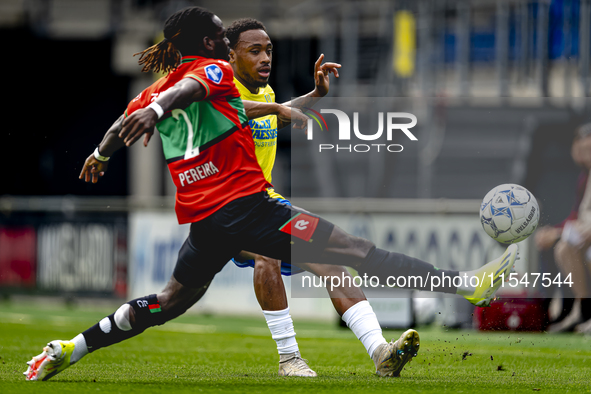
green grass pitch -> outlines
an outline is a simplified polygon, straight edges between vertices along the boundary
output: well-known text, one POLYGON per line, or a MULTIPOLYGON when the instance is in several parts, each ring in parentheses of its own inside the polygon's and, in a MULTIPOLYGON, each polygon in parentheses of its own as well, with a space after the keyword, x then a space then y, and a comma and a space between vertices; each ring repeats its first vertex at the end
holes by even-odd
MULTIPOLYGON (((486 333, 435 328, 418 329, 421 336, 421 349, 417 358, 405 368, 400 378, 384 379, 373 375, 373 364, 360 343, 349 330, 339 328, 332 324, 295 320, 298 342, 303 355, 318 374, 318 378, 281 378, 277 376, 278 355, 263 318, 249 318, 193 315, 187 314, 161 327, 150 329, 140 336, 89 355, 77 364, 46 382, 27 382, 22 374, 30 357, 39 353, 46 342, 55 339, 70 339, 115 309, 102 309, 47 307, 0 303, 0 393, 144 393, 197 393, 206 392, 267 393, 296 392, 320 394, 329 392, 368 393, 374 392, 437 393, 566 392, 591 392, 591 338, 569 334, 555 335, 506 332, 486 333)), ((384 331, 388 339, 400 336, 400 331, 384 331)))

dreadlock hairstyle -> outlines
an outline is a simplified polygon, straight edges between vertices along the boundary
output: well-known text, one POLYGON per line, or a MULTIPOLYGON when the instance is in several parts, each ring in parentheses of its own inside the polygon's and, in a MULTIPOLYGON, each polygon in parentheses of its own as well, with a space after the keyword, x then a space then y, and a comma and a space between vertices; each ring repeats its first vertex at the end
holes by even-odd
POLYGON ((162 71, 168 73, 175 70, 179 64, 181 59, 181 53, 185 55, 191 55, 196 53, 203 40, 204 37, 208 36, 212 37, 216 34, 217 28, 213 21, 214 14, 206 9, 199 7, 190 7, 172 14, 166 21, 163 29, 164 35, 164 39, 158 43, 133 56, 140 55, 138 63, 143 66, 142 72, 147 72, 151 70, 157 73, 162 71))
POLYGON ((235 21, 227 28, 226 35, 230 43, 230 48, 235 49, 236 46, 239 40, 239 35, 243 32, 251 30, 262 30, 266 32, 265 26, 259 21, 255 19, 251 18, 243 18, 235 21))

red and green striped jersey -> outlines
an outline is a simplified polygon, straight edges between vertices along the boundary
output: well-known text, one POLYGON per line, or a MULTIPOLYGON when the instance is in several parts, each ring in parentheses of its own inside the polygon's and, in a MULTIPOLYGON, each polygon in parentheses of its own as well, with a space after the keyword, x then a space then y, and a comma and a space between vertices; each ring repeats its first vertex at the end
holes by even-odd
POLYGON ((162 93, 184 78, 191 78, 199 82, 207 92, 203 101, 193 102, 187 108, 173 110, 163 116, 155 126, 162 139, 164 155, 174 182, 177 188, 175 209, 180 224, 196 222, 210 215, 232 200, 265 190, 270 184, 266 181, 256 158, 252 135, 240 96, 233 82, 233 72, 231 66, 226 61, 195 56, 183 57, 179 67, 140 93, 127 107, 126 116, 141 108, 146 107, 162 93))

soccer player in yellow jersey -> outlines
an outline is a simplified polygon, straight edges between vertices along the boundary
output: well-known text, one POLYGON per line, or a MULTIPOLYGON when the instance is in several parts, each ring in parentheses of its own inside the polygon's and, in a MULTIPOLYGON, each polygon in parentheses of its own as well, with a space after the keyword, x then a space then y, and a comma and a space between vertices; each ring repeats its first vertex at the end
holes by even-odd
MULTIPOLYGON (((241 95, 253 135, 257 159, 267 180, 271 183, 271 174, 275 160, 278 130, 294 122, 295 127, 302 127, 304 118, 299 109, 312 106, 314 102, 328 93, 330 72, 338 77, 339 63, 323 63, 323 55, 316 61, 314 70, 315 90, 291 102, 280 104, 275 103, 275 93, 268 83, 271 70, 272 43, 262 22, 249 18, 235 21, 227 28, 227 37, 230 43, 230 60, 234 73, 234 81, 241 95)), ((280 357, 279 376, 317 376, 301 357, 295 337, 295 333, 281 276, 302 272, 302 268, 319 276, 350 275, 345 267, 314 264, 301 264, 297 267, 262 256, 244 252, 232 260, 240 267, 254 267, 254 285, 256 295, 273 337, 276 341, 280 357)), ((384 338, 376 316, 361 290, 356 287, 343 286, 333 289, 327 288, 335 309, 363 344, 376 365, 376 373, 381 376, 398 376, 403 367, 415 354, 418 347, 418 333, 413 330, 406 331, 398 340, 388 343, 384 338)), ((287 204, 291 203, 272 189, 268 189, 268 195, 287 204)))

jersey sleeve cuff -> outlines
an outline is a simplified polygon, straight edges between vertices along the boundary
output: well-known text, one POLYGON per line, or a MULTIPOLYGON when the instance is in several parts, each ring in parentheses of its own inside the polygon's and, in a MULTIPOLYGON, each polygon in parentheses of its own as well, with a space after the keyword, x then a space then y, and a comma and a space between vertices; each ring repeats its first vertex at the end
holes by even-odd
POLYGON ((205 89, 206 90, 206 94, 205 98, 209 97, 210 93, 210 89, 207 83, 201 78, 194 74, 188 74, 185 76, 193 79, 200 83, 205 89))

